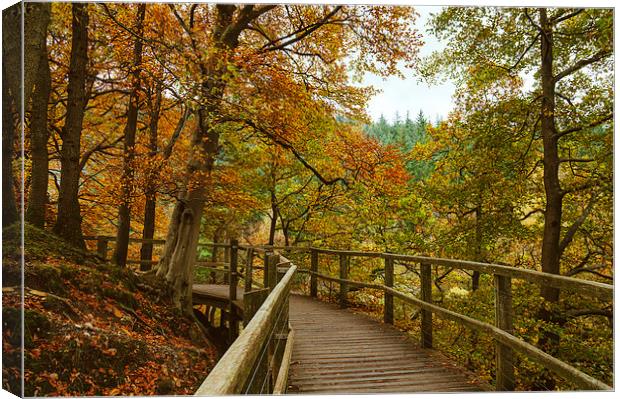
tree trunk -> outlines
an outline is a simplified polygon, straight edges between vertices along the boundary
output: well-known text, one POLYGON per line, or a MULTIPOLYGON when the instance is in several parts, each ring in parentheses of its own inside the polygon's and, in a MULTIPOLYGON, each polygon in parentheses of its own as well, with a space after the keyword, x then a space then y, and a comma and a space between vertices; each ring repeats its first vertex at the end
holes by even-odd
MULTIPOLYGON (((542 248, 542 271, 547 273, 560 274, 560 243, 562 208, 562 193, 559 176, 559 158, 555 124, 555 84, 553 74, 553 32, 551 23, 548 19, 546 9, 540 8, 539 12, 542 31, 541 38, 541 75, 542 97, 541 120, 541 132, 543 143, 544 182, 546 202, 544 228, 542 248)), ((543 285, 541 289, 541 295, 545 301, 538 314, 543 321, 553 322, 553 314, 552 305, 559 301, 559 289, 543 285)), ((554 332, 546 331, 538 342, 546 352, 552 354, 557 350, 559 343, 559 336, 554 332)), ((555 384, 553 378, 547 378, 544 384, 545 389, 554 389, 555 384)))
POLYGON ((51 4, 43 2, 34 3, 25 3, 24 34, 24 92, 25 96, 24 101, 24 107, 26 108, 29 102, 35 82, 38 78, 40 63, 43 60, 42 55, 43 50, 46 46, 47 30, 51 15, 51 4))
MULTIPOLYGON (((134 193, 133 183, 134 177, 134 167, 133 162, 135 155, 135 139, 137 126, 139 103, 139 92, 141 88, 140 76, 143 44, 141 38, 136 38, 134 45, 132 76, 132 90, 130 94, 127 115, 127 121, 124 133, 124 144, 123 173, 121 179, 122 193, 121 204, 119 207, 119 221, 117 231, 115 251, 113 257, 115 263, 119 266, 125 266, 126 264, 129 240, 132 198, 134 193)), ((145 16, 145 4, 139 4, 136 19, 136 29, 138 36, 142 37, 143 31, 143 24, 145 16)))
MULTIPOLYGON (((223 97, 226 84, 224 77, 227 70, 227 58, 230 51, 238 46, 238 38, 244 26, 232 24, 237 6, 218 4, 216 8, 215 20, 211 34, 213 38, 214 46, 204 61, 199 64, 201 75, 201 103, 197 113, 198 119, 197 128, 192 138, 191 153, 186 170, 185 187, 176 204, 168 231, 163 256, 158 265, 157 276, 166 276, 167 284, 175 289, 187 285, 187 281, 179 282, 178 279, 189 279, 193 277, 194 260, 196 256, 202 213, 205 201, 204 196, 210 185, 210 177, 219 144, 219 133, 213 124, 213 118, 220 114, 220 103, 223 97), (185 221, 185 226, 181 222, 181 217, 189 209, 193 217, 185 221), (185 273, 175 273, 181 268, 187 269, 185 273), (192 260, 181 264, 180 260, 192 260), (185 245, 176 245, 181 241, 185 245)), ((187 308, 181 294, 175 293, 173 297, 175 306, 183 311, 193 315, 191 307, 187 308)), ((187 302, 191 304, 191 286, 187 302)), ((249 20, 242 23, 247 24, 249 20)))
POLYGON ((174 209, 169 227, 162 257, 158 265, 157 276, 164 278, 170 287, 175 290, 172 297, 176 307, 189 315, 193 314, 191 306, 187 307, 186 301, 191 302, 191 288, 188 292, 189 299, 185 299, 185 294, 176 291, 188 285, 188 281, 179 280, 193 278, 194 260, 196 256, 205 194, 209 183, 207 179, 203 179, 204 175, 210 176, 219 142, 219 133, 213 129, 207 129, 207 117, 212 111, 202 108, 198 113, 198 126, 192 140, 192 151, 186 173, 185 190, 181 193, 174 209), (193 216, 191 218, 183 217, 189 213, 193 216), (207 132, 205 140, 202 133, 207 132), (187 269, 181 274, 180 269, 187 269))
POLYGON ((186 315, 193 314, 192 294, 193 276, 193 268, 186 267, 195 256, 196 247, 192 244, 195 232, 195 227, 193 211, 188 208, 183 211, 179 227, 179 238, 176 243, 176 246, 170 266, 165 278, 169 285, 173 302, 178 305, 179 309, 186 315))
POLYGON ((274 245, 277 220, 277 209, 276 205, 272 203, 272 213, 270 217, 270 225, 269 234, 268 245, 274 245))
POLYGON ((47 46, 44 44, 41 51, 41 60, 39 64, 39 72, 36 77, 32 103, 32 119, 30 127, 31 157, 32 162, 31 183, 28 199, 28 205, 25 217, 28 222, 35 226, 44 228, 47 203, 48 176, 49 170, 49 161, 47 145, 49 134, 47 123, 49 98, 51 91, 51 76, 49 62, 47 52, 47 46))
MULTIPOLYGON (((475 259, 478 263, 483 261, 483 240, 482 217, 482 210, 481 199, 475 211, 476 224, 475 227, 475 239, 476 243, 475 252, 475 259)), ((479 271, 474 271, 472 275, 472 291, 476 291, 479 287, 480 273, 479 271)))
POLYGON ((79 248, 85 248, 81 227, 81 215, 78 194, 80 174, 80 141, 84 114, 87 102, 86 85, 88 57, 87 53, 88 41, 88 4, 82 3, 72 3, 72 40, 67 93, 68 91, 67 107, 65 123, 61 133, 62 145, 60 157, 61 161, 61 175, 58 205, 58 213, 54 231, 58 235, 79 248))
MULTIPOLYGON (((146 199, 144 211, 143 232, 142 239, 153 239, 155 230, 156 206, 156 173, 151 173, 148 177, 146 193, 146 199)), ((162 99, 161 86, 157 85, 157 91, 155 103, 151 107, 149 126, 149 147, 151 160, 156 157, 158 148, 158 124, 160 115, 161 99, 162 99)), ((140 259, 144 261, 152 261, 153 243, 142 243, 140 259)), ((141 270, 150 270, 151 264, 141 263, 141 270)))
POLYGON ((3 18, 2 25, 2 69, 3 73, 2 84, 2 226, 8 226, 18 221, 19 217, 14 189, 13 161, 15 149, 15 139, 17 135, 21 112, 21 91, 20 87, 21 81, 21 31, 20 27, 22 3, 18 3, 2 11, 3 18))
POLYGON ((2 143, 3 159, 2 166, 3 226, 7 226, 19 220, 14 184, 13 163, 15 152, 15 140, 20 131, 22 116, 22 109, 27 107, 30 99, 34 80, 38 73, 41 50, 45 43, 47 28, 50 18, 51 5, 47 3, 19 3, 3 11, 3 35, 2 42, 3 64, 3 122, 2 143), (22 11, 25 10, 22 42, 22 11), (22 76, 22 44, 24 48, 24 60, 22 76), (25 96, 22 100, 22 83, 25 96))
MULTIPOLYGON (((544 182, 546 199, 545 218, 542 251, 542 271, 547 273, 560 274, 560 250, 559 246, 561 229, 562 205, 562 194, 559 176, 559 167, 560 163, 558 151, 558 142, 555 136, 556 131, 554 114, 555 110, 555 85, 552 74, 553 58, 552 52, 553 46, 551 24, 547 21, 546 9, 540 9, 541 25, 545 34, 541 35, 542 49, 541 78, 543 95, 542 99, 541 122, 543 145, 544 182)), ((542 296, 548 301, 557 302, 559 298, 559 289, 550 287, 543 287, 542 296)))

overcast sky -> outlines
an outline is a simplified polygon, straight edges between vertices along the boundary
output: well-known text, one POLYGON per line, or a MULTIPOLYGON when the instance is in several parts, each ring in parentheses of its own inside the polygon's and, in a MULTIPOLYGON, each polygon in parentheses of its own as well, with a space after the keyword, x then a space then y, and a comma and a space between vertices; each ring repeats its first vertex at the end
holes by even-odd
MULTIPOLYGON (((367 73, 363 81, 363 85, 371 85, 383 91, 370 100, 367 110, 372 119, 376 122, 382 114, 389 121, 393 121, 396 111, 403 119, 408 111, 413 120, 420 110, 433 122, 438 118, 445 118, 452 108, 452 97, 455 87, 451 82, 430 86, 420 81, 413 70, 404 68, 405 79, 394 77, 386 79, 367 73)), ((416 23, 417 29, 423 36, 424 44, 420 51, 421 56, 429 56, 434 50, 442 49, 442 44, 438 42, 434 36, 426 32, 426 24, 431 13, 438 13, 442 7, 432 6, 415 6, 416 10, 420 15, 416 23)))

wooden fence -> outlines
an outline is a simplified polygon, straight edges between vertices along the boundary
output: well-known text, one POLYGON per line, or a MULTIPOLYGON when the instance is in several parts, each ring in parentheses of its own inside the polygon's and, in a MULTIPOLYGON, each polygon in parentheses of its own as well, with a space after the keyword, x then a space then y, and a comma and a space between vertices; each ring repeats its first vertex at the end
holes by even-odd
MULTIPOLYGON (((392 324, 394 320, 394 297, 421 309, 421 347, 433 348, 433 315, 459 323, 471 329, 489 334, 496 343, 496 390, 501 391, 514 391, 514 365, 513 352, 517 351, 582 389, 593 390, 612 390, 609 386, 513 335, 512 279, 520 279, 542 286, 548 286, 589 296, 606 301, 613 301, 613 289, 612 285, 502 265, 467 261, 377 252, 336 250, 304 247, 266 246, 246 246, 234 244, 199 243, 217 248, 226 248, 236 254, 237 249, 244 249, 246 253, 244 276, 245 295, 244 300, 246 328, 196 393, 200 395, 211 395, 241 393, 271 393, 285 388, 287 368, 276 372, 273 359, 279 357, 271 355, 270 366, 255 364, 261 353, 272 353, 274 339, 282 339, 284 335, 273 333, 278 314, 285 310, 288 318, 288 297, 294 272, 310 274, 309 296, 318 297, 318 279, 330 281, 339 284, 338 294, 340 306, 346 309, 349 287, 369 288, 384 291, 384 322, 392 324), (489 274, 493 276, 495 296, 495 326, 438 306, 432 302, 432 267, 440 266, 489 274), (384 260, 384 284, 349 280, 351 257, 380 258, 384 260), (420 292, 417 298, 394 289, 394 261, 420 264, 420 292), (310 269, 299 269, 284 257, 271 254, 275 250, 310 253, 310 269), (263 290, 253 291, 252 287, 258 285, 252 279, 253 257, 258 251, 265 254, 263 290), (339 260, 339 277, 333 277, 319 272, 320 255, 337 256, 339 260), (280 282, 275 286, 277 267, 290 266, 280 282), (257 374, 261 374, 264 382, 269 380, 268 388, 253 385, 257 374), (253 377, 249 382, 250 372, 253 377)), ((228 272, 231 280, 231 299, 237 295, 233 291, 237 284, 237 260, 234 254, 234 261, 214 265, 217 271, 228 272)), ((99 254, 107 253, 107 243, 115 238, 98 236, 85 239, 97 239, 99 254)), ((280 358, 290 349, 290 345, 277 345, 282 351, 280 358)), ((163 240, 149 240, 155 244, 164 244, 163 240)), ((148 240, 131 239, 130 242, 147 242, 148 240)), ((287 338, 292 338, 292 332, 284 334, 287 338)))
POLYGON ((347 294, 350 287, 377 289, 384 292, 384 323, 394 323, 394 297, 421 309, 421 346, 430 349, 433 344, 433 314, 461 324, 471 329, 489 334, 496 341, 496 389, 501 392, 514 390, 513 350, 519 352, 582 389, 595 390, 612 390, 609 386, 513 335, 512 289, 511 284, 512 279, 521 279, 543 286, 549 286, 613 302, 613 286, 606 284, 523 269, 501 265, 466 261, 387 253, 355 251, 331 250, 316 248, 309 248, 311 262, 310 269, 300 269, 299 272, 310 274, 310 295, 317 298, 317 280, 322 279, 334 282, 339 284, 339 301, 342 308, 347 307, 347 294), (432 266, 445 266, 455 269, 476 271, 493 275, 495 290, 495 326, 449 310, 433 304, 431 298, 432 266), (384 259, 384 284, 378 284, 349 280, 349 261, 351 257, 367 257, 384 259), (393 289, 395 260, 420 264, 420 294, 417 298, 393 289), (319 273, 319 254, 339 257, 339 278, 319 273))
POLYGON ((266 252, 266 269, 265 278, 269 293, 255 312, 256 298, 261 298, 260 294, 254 295, 246 293, 244 297, 244 314, 246 326, 198 389, 194 395, 207 396, 241 394, 278 394, 285 393, 292 348, 294 333, 288 325, 289 296, 294 275, 298 267, 285 258, 266 252))

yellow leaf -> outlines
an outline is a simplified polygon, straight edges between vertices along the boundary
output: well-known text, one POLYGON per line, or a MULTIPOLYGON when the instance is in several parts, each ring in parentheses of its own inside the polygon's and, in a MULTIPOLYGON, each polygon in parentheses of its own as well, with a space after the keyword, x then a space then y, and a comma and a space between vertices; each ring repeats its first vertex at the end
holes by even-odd
POLYGON ((44 297, 48 296, 48 293, 41 291, 31 289, 30 292, 32 295, 41 296, 39 297, 44 297))
POLYGON ((123 312, 118 309, 119 308, 113 307, 113 312, 116 317, 121 318, 123 316, 123 312))

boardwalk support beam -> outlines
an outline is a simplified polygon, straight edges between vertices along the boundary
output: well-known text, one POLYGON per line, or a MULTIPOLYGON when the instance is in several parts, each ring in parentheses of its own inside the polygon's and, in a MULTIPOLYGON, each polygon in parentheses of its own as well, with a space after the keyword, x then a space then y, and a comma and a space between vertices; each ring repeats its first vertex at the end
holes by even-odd
MULTIPOLYGON (((495 274, 494 276, 495 296, 495 318, 497 327, 511 334, 513 333, 512 310, 511 278, 495 274)), ((513 352, 510 347, 496 340, 496 391, 514 391, 514 379, 513 352)))
MULTIPOLYGON (((394 301, 393 296, 388 291, 384 291, 384 323, 389 324, 393 324, 394 318, 394 301)), ((385 260, 385 267, 384 271, 385 275, 385 285, 388 287, 393 287, 394 283, 394 259, 386 255, 385 260)))

